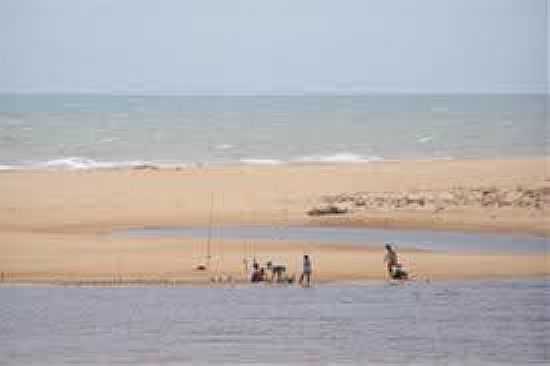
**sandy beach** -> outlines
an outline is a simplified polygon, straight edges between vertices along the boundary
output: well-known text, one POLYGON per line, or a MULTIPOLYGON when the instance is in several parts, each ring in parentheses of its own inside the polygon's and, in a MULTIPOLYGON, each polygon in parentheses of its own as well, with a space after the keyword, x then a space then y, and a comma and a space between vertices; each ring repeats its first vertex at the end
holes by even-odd
MULTIPOLYGON (((525 160, 413 161, 333 165, 242 166, 175 169, 133 169, 70 171, 7 171, 0 174, 0 269, 6 282, 39 282, 60 283, 131 281, 206 283, 214 276, 223 275, 238 281, 246 280, 243 259, 254 255, 261 260, 285 263, 292 273, 297 272, 300 257, 305 253, 313 255, 316 280, 325 282, 374 280, 385 279, 380 243, 368 243, 364 246, 277 241, 267 241, 253 244, 213 238, 211 269, 205 272, 194 271, 194 267, 206 256, 204 239, 130 238, 109 235, 114 229, 154 227, 207 226, 211 219, 213 225, 273 225, 283 227, 293 225, 375 227, 495 232, 548 235, 550 221, 545 213, 550 195, 547 174, 549 162, 542 159, 525 160), (323 209, 337 207, 336 213, 326 215, 323 209)), ((452 279, 550 275, 550 265, 545 255, 497 253, 447 253, 408 250, 400 252, 403 262, 417 279, 452 279)))

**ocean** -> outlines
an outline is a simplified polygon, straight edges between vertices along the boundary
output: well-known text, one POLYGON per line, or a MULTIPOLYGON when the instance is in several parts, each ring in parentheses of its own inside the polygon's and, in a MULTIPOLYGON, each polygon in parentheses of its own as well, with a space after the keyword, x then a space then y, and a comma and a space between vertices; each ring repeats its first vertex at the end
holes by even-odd
POLYGON ((0 286, 0 363, 4 365, 205 365, 209 364, 312 365, 354 364, 361 365, 547 365, 550 361, 550 318, 547 307, 550 290, 546 279, 515 280, 445 281, 435 283, 413 282, 398 286, 382 283, 315 286, 311 288, 269 286, 211 287, 96 287, 0 286))
POLYGON ((548 156, 549 137, 547 113, 548 97, 544 95, 381 95, 359 96, 122 96, 100 95, 0 95, 0 169, 89 169, 125 167, 146 164, 170 167, 247 164, 270 165, 286 164, 361 163, 395 160, 467 159, 548 156))

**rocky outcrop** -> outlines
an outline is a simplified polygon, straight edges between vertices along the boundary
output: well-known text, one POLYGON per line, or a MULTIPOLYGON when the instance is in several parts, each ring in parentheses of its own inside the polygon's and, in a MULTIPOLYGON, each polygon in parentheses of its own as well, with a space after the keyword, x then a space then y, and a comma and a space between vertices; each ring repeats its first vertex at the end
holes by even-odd
POLYGON ((480 207, 489 208, 514 207, 537 210, 541 210, 550 203, 550 186, 530 187, 518 186, 514 188, 499 188, 491 186, 488 187, 456 187, 448 190, 434 191, 384 192, 365 192, 351 193, 323 196, 320 205, 308 211, 309 215, 315 216, 346 213, 361 210, 397 210, 401 209, 418 210, 428 210, 439 212, 445 209, 455 207, 480 207))

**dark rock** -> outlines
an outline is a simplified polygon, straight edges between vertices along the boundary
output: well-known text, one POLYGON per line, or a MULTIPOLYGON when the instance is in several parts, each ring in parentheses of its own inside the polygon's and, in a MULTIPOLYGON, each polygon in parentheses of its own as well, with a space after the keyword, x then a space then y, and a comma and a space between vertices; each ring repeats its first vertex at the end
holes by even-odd
POLYGON ((326 206, 322 206, 314 208, 308 211, 307 214, 311 216, 318 216, 336 214, 344 214, 348 212, 348 209, 334 205, 324 205, 326 206))
POLYGON ((149 164, 141 164, 133 167, 134 170, 158 170, 159 168, 157 166, 149 164))

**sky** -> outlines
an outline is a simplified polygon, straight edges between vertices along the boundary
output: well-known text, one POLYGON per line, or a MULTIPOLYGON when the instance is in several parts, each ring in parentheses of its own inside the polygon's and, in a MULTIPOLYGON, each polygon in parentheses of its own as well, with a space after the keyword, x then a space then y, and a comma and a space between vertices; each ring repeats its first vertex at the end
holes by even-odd
POLYGON ((48 0, 0 0, 0 93, 214 94, 317 94, 409 93, 547 93, 549 49, 547 10, 550 0, 225 0, 48 0))

